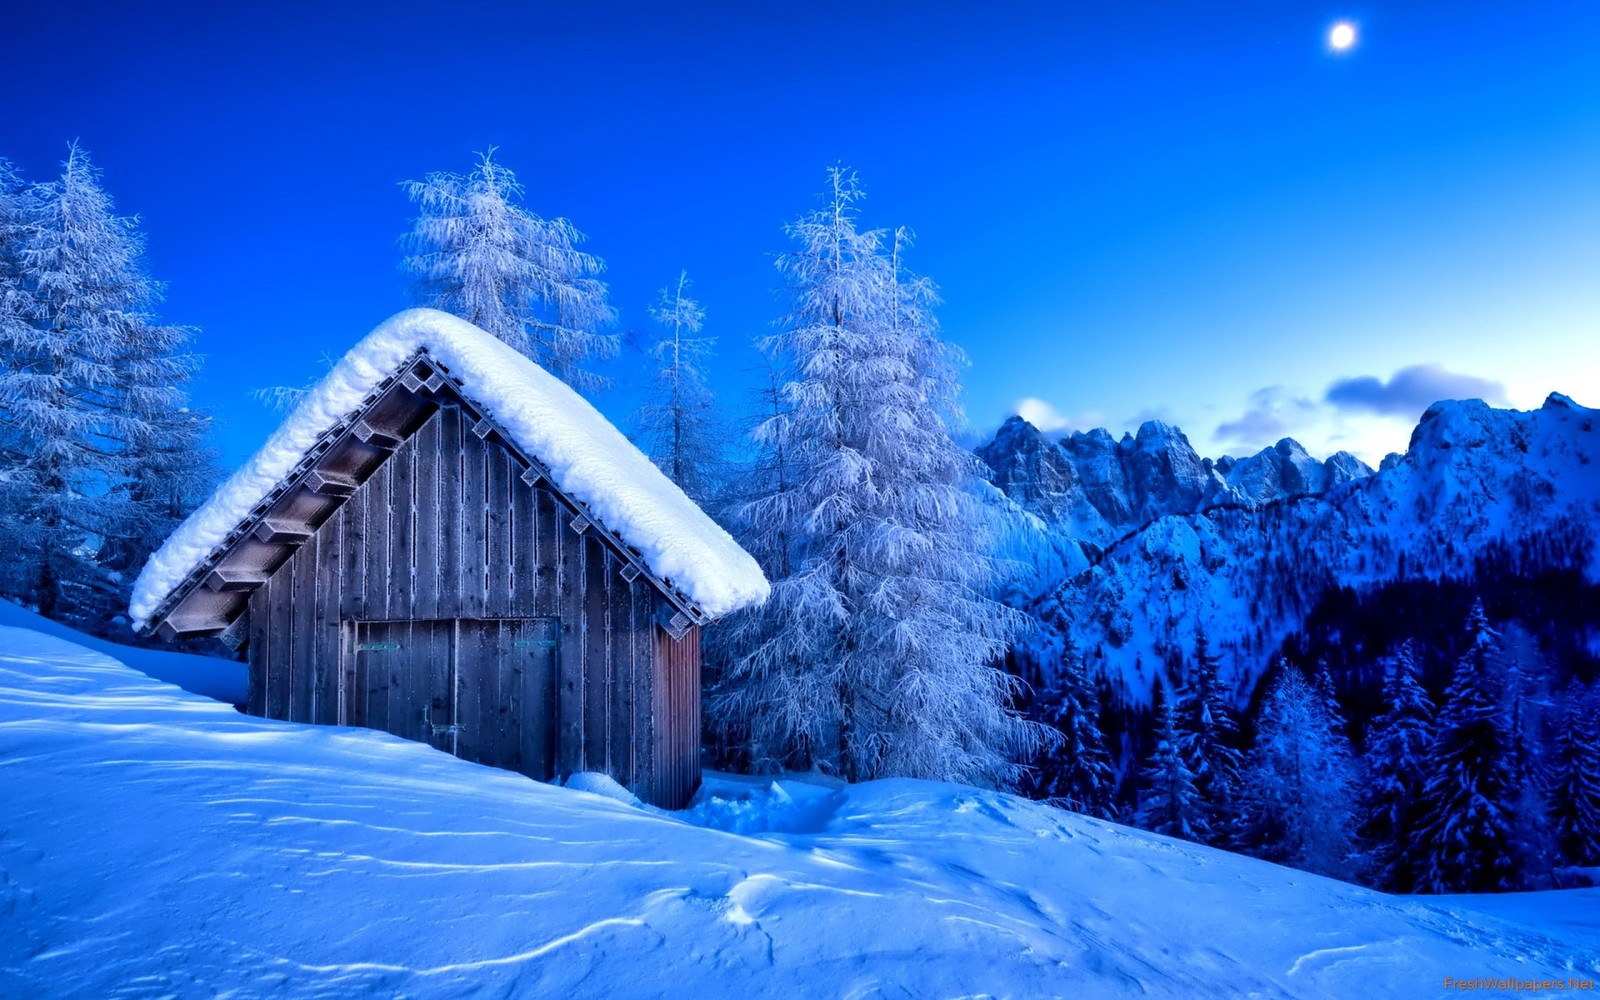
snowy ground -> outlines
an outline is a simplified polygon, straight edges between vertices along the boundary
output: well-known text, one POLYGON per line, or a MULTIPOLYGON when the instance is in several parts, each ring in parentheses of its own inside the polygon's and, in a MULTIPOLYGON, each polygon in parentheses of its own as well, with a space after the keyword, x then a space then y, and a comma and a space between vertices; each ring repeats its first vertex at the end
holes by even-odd
POLYGON ((259 721, 131 671, 106 656, 36 632, 0 627, 0 997, 259 996, 951 997, 962 996, 1440 996, 1445 976, 1600 977, 1600 889, 1439 903, 1396 898, 964 787, 896 780, 850 787, 721 779, 689 814, 665 814, 483 768, 380 733, 259 721))
POLYGON ((79 633, 64 625, 47 619, 8 600, 0 599, 0 626, 11 626, 66 638, 79 645, 104 653, 149 676, 216 700, 239 704, 246 702, 248 688, 248 672, 245 664, 155 648, 128 647, 79 633))

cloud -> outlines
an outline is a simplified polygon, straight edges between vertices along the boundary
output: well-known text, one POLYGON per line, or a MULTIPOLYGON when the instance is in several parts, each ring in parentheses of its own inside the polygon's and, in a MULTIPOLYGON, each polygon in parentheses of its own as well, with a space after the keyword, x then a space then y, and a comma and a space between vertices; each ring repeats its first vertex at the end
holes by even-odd
POLYGON ((1123 423, 1123 427, 1130 432, 1135 432, 1145 423, 1154 421, 1170 425, 1176 425, 1177 421, 1171 410, 1164 406, 1143 408, 1131 418, 1123 423))
POLYGON ((1213 436, 1220 442, 1251 446, 1266 446, 1288 435, 1290 431, 1305 425, 1317 408, 1317 404, 1303 397, 1294 396, 1281 386, 1269 386, 1252 393, 1249 407, 1244 414, 1234 420, 1222 422, 1216 429, 1213 436))
POLYGON ((1505 404, 1505 389, 1501 382, 1450 372, 1436 364, 1421 364, 1400 369, 1386 383, 1373 375, 1337 380, 1327 389, 1325 401, 1342 410, 1361 411, 1413 420, 1435 402, 1447 399, 1481 398, 1490 403, 1505 404))
POLYGON ((1025 397, 1017 401, 1011 410, 1043 433, 1057 433, 1075 429, 1084 429, 1104 425, 1104 416, 1095 412, 1071 415, 1061 413, 1054 405, 1045 400, 1035 397, 1025 397))

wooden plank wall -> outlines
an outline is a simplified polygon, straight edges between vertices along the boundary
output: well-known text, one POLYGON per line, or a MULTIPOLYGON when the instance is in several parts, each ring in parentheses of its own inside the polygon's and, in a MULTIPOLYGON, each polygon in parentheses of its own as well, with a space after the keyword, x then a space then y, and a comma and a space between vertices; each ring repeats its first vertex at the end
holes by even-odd
POLYGON ((674 723, 671 751, 657 736, 655 682, 660 672, 654 611, 661 598, 644 578, 622 580, 623 565, 593 531, 577 532, 570 525, 576 513, 548 488, 525 483, 519 459, 496 441, 480 439, 460 409, 448 404, 434 413, 250 599, 251 713, 293 721, 363 725, 392 731, 416 717, 409 680, 378 669, 356 676, 353 632, 340 621, 559 618, 561 627, 555 696, 558 731, 554 771, 561 775, 581 770, 604 771, 648 801, 661 801, 656 762, 670 752, 692 757, 693 782, 686 763, 673 772, 673 797, 699 778, 698 634, 693 635, 693 677, 679 664, 670 673, 680 685, 695 685, 674 695, 674 712, 693 714, 674 723))
POLYGON ((665 808, 683 808, 698 788, 701 778, 700 748, 701 742, 700 627, 694 626, 676 643, 662 628, 655 631, 655 716, 659 727, 654 741, 657 758, 657 803, 665 808))

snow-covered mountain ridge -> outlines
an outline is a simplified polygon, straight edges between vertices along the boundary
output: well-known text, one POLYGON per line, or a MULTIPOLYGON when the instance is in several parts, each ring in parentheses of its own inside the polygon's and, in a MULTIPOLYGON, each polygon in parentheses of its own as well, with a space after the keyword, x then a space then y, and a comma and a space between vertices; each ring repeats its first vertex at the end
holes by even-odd
POLYGON ((992 471, 991 481, 1024 508, 1088 547, 1101 547, 1129 530, 1166 515, 1193 513, 1207 507, 1234 503, 1254 507, 1295 496, 1321 493, 1334 486, 1372 475, 1373 469, 1346 451, 1319 463, 1297 442, 1288 438, 1247 458, 1202 459, 1179 428, 1151 420, 1118 442, 1104 428, 1052 440, 1022 418, 1013 415, 978 453, 992 471))
POLYGON ((0 996, 345 997, 543 996, 604 997, 1170 996, 1355 997, 1380 992, 1434 994, 1448 975, 1594 979, 1600 972, 1591 944, 1600 889, 1424 900, 1392 896, 990 792, 941 783, 891 779, 852 786, 719 777, 690 811, 666 814, 476 765, 377 731, 299 725, 254 718, 156 681, 59 637, 0 626, 0 922, 0 996))
POLYGON ((1478 400, 1438 402, 1423 415, 1404 455, 1391 455, 1375 473, 1343 452, 1319 464, 1291 440, 1243 460, 1199 460, 1178 430, 1153 423, 1115 444, 1101 431, 1054 443, 1015 419, 978 453, 995 472, 994 483, 1031 519, 1033 533, 1014 528, 1010 548, 1079 549, 1056 561, 1057 573, 1036 572, 1024 601, 1044 625, 1024 653, 1045 673, 1068 635, 1137 702, 1147 699, 1157 663, 1173 662, 1192 646, 1196 629, 1204 626, 1243 693, 1272 651, 1320 597, 1334 587, 1366 587, 1401 578, 1470 577, 1478 557, 1497 543, 1542 565, 1573 564, 1600 580, 1600 551, 1592 544, 1600 517, 1600 445, 1595 411, 1554 393, 1538 411, 1497 410, 1478 400))

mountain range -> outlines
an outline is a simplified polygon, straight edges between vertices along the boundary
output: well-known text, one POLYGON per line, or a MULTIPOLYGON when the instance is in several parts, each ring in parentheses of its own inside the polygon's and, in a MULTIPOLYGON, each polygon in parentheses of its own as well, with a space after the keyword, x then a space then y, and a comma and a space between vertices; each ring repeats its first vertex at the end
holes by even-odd
MULTIPOLYGON (((1040 625, 1019 652, 1025 677, 1044 679, 1070 641, 1130 704, 1147 702, 1159 671, 1172 682, 1202 629, 1222 659, 1222 673, 1243 701, 1286 639, 1300 631, 1317 605, 1340 591, 1368 593, 1402 581, 1472 580, 1492 553, 1530 573, 1571 570, 1589 585, 1600 582, 1600 551, 1594 543, 1600 518, 1600 442, 1595 411, 1554 393, 1539 410, 1493 409, 1480 400, 1438 402, 1422 415, 1405 453, 1389 455, 1376 471, 1345 451, 1319 461, 1291 438, 1243 459, 1202 459, 1179 429, 1154 420, 1118 440, 1102 429, 1053 439, 1015 416, 976 452, 988 467, 1004 530, 1002 551, 1013 567, 1007 599, 1029 611, 1040 625)), ((1600 656, 1600 615, 1587 615, 1589 633, 1575 640, 1591 657, 1600 656)))

